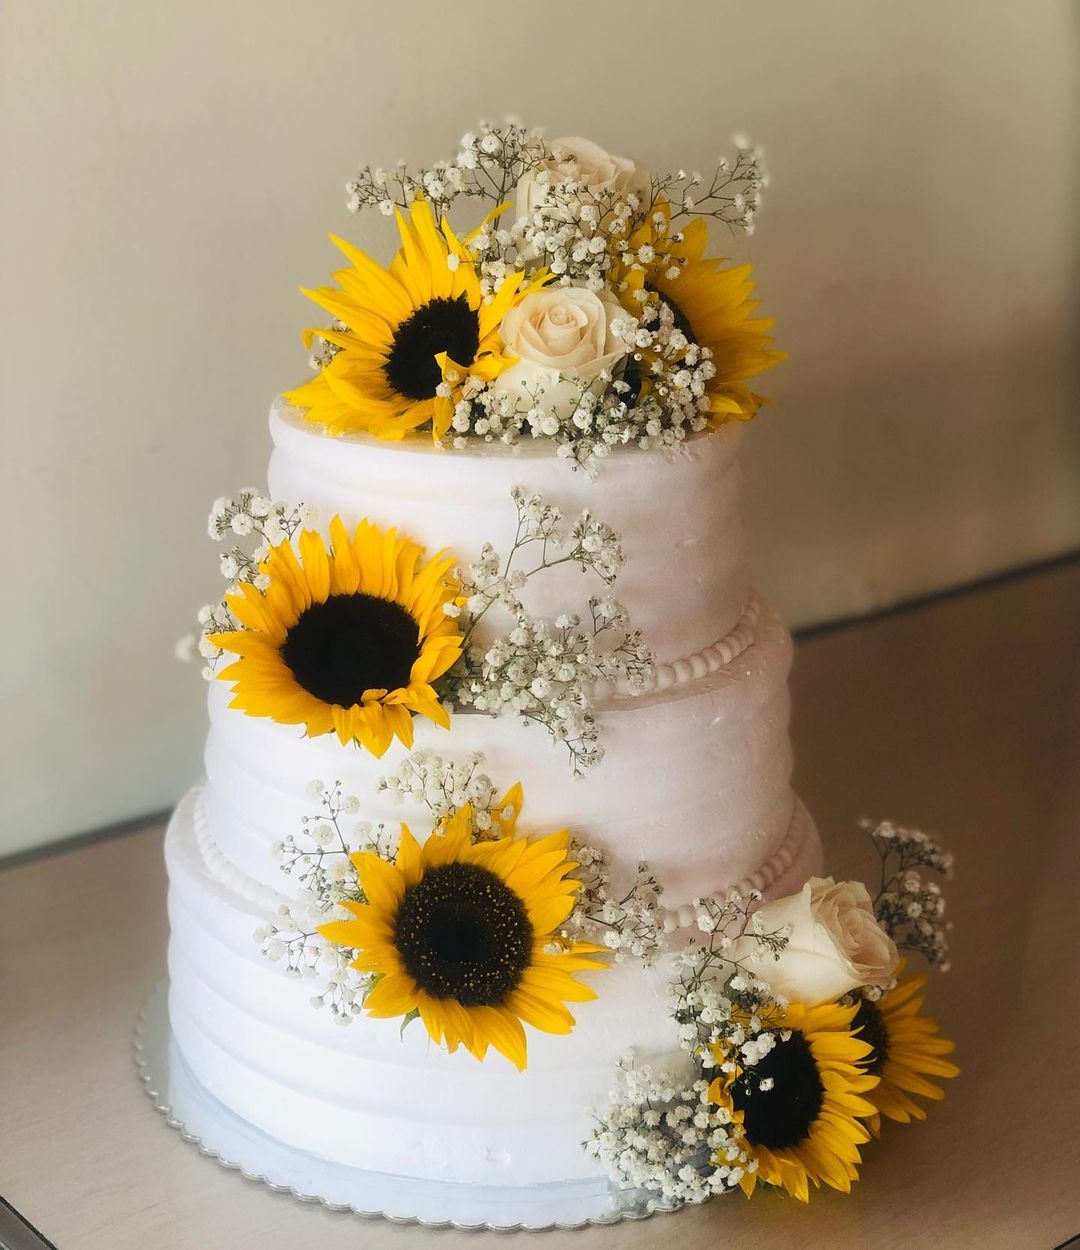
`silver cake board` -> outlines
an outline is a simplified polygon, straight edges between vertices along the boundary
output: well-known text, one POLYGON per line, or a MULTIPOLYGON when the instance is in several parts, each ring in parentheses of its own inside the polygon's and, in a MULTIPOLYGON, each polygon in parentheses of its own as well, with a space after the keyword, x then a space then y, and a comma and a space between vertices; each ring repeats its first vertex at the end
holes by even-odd
POLYGON ((141 1010, 134 1037, 138 1072, 154 1105, 185 1140, 222 1165, 277 1192, 286 1192, 305 1203, 317 1202, 334 1211, 348 1211, 365 1218, 383 1218, 392 1222, 466 1231, 531 1231, 566 1230, 646 1218, 658 1211, 676 1210, 653 1194, 617 1188, 603 1177, 531 1186, 481 1186, 421 1180, 372 1172, 327 1161, 278 1141, 228 1109, 195 1078, 173 1038, 168 1015, 168 979, 157 984, 141 1010))

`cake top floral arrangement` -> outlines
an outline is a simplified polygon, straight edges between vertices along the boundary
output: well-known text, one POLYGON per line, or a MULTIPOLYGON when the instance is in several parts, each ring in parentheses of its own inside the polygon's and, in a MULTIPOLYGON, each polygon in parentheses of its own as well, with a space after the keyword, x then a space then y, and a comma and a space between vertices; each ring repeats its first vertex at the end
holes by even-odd
POLYGON ((753 417, 763 401, 749 381, 785 357, 771 347, 771 321, 758 316, 750 267, 707 256, 709 217, 749 235, 766 181, 760 151, 736 136, 734 159, 721 158, 711 173, 649 171, 638 161, 610 154, 584 138, 548 139, 512 121, 464 135, 456 158, 421 169, 364 167, 348 185, 349 209, 396 215, 402 246, 386 268, 344 240, 333 238, 349 264, 334 274, 335 284, 304 292, 332 317, 329 325, 305 331, 316 376, 284 397, 334 435, 363 432, 394 440, 425 432, 441 447, 547 438, 563 457, 585 464, 620 444, 674 448, 689 435, 753 417), (449 223, 462 201, 479 201, 460 235, 449 223))

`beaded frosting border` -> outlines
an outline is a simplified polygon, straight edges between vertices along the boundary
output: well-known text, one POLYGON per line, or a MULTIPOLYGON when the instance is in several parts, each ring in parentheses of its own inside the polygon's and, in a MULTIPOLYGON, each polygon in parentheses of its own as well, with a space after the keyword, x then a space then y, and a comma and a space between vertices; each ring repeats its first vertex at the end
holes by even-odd
MULTIPOLYGON (((816 831, 811 818, 800 800, 796 797, 792 816, 782 842, 773 854, 759 869, 743 878, 737 884, 718 891, 719 894, 733 893, 746 897, 755 891, 763 894, 780 879, 796 860, 806 844, 816 831)), ((684 903, 678 907, 666 910, 664 918, 664 933, 670 934, 696 925, 699 911, 690 903, 684 903)))
MULTIPOLYGON (((206 783, 198 783, 177 808, 178 817, 185 806, 190 806, 192 831, 199 860, 210 878, 245 902, 268 914, 278 914, 282 907, 296 908, 297 901, 254 879, 233 863, 218 846, 209 827, 205 799, 206 783)), ((732 892, 746 897, 754 890, 763 894, 790 868, 814 831, 813 822, 800 800, 796 797, 791 819, 781 844, 759 869, 719 893, 732 892)), ((665 910, 663 925, 665 934, 672 935, 680 930, 693 927, 697 922, 697 911, 691 902, 665 910)))
POLYGON ((761 600, 755 595, 751 595, 737 623, 720 639, 692 655, 667 662, 656 664, 651 675, 644 683, 632 692, 620 682, 614 696, 619 699, 631 699, 636 696, 660 693, 715 673, 733 662, 754 642, 762 611, 761 600))
POLYGON ((233 863, 218 846, 210 830, 205 801, 206 785, 204 781, 195 785, 178 807, 176 815, 190 801, 191 821, 195 844, 201 864, 210 878, 245 902, 269 914, 277 912, 284 906, 295 906, 295 902, 271 886, 258 882, 233 863))

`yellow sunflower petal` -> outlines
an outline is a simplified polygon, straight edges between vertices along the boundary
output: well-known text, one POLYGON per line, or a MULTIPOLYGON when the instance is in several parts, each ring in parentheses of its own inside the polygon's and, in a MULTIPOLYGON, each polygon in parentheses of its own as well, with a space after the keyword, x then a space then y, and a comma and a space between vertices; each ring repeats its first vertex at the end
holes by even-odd
POLYGON ((573 1015, 563 1006, 537 993, 533 993, 520 988, 514 991, 508 996, 506 1003, 521 1019, 544 1032, 559 1034, 570 1033, 575 1022, 573 1015))
POLYGON ((379 911, 392 911, 399 905, 404 894, 405 882, 402 873, 380 856, 372 852, 359 852, 352 857, 365 896, 370 904, 379 911))
POLYGON ((475 1045, 489 1044, 505 1056, 520 1070, 524 1070, 527 1059, 527 1045, 524 1030, 519 1019, 511 1013, 501 1008, 489 1006, 473 1008, 469 1013, 475 1045))
POLYGON ((360 573, 360 564, 356 558, 349 532, 340 516, 335 516, 330 523, 330 535, 334 554, 331 563, 331 575, 330 590, 332 594, 350 595, 356 593, 359 585, 360 573))
POLYGON ((331 942, 347 947, 356 947, 358 940, 354 921, 331 921, 318 926, 317 930, 319 934, 331 942))
POLYGON ((523 789, 521 783, 517 782, 501 797, 492 813, 492 817, 503 836, 510 837, 514 833, 523 803, 523 789))
POLYGON ((451 862, 459 858, 468 845, 472 832, 472 811, 470 806, 466 805, 440 826, 427 840, 423 848, 423 856, 425 868, 430 868, 451 862))
POLYGON ((702 218, 695 219, 678 233, 672 233, 668 208, 661 201, 631 236, 632 247, 616 249, 610 278, 626 308, 639 316, 638 292, 647 291, 650 303, 663 299, 676 309, 691 339, 710 351, 715 374, 705 385, 713 425, 751 419, 762 401, 744 385, 745 380, 780 362, 785 356, 771 347, 771 320, 755 316, 754 284, 749 266, 728 266, 721 258, 704 258, 708 231, 702 218), (647 245, 653 257, 647 264, 640 261, 641 249, 647 245))
MULTIPOLYGON (((397 213, 401 247, 386 270, 348 242, 333 238, 351 265, 333 274, 338 286, 304 290, 306 296, 349 328, 344 332, 334 329, 304 332, 308 341, 316 335, 340 349, 314 379, 285 393, 289 402, 305 410, 304 416, 334 432, 367 431, 385 439, 401 439, 406 432, 429 424, 436 440, 446 433, 462 389, 475 369, 478 380, 488 381, 510 363, 497 352, 502 346, 497 330, 503 316, 548 275, 526 284, 521 273, 508 274, 490 304, 483 303, 474 258, 445 223, 437 223, 429 204, 417 198, 407 214, 397 213), (439 372, 402 381, 392 369, 393 350, 401 329, 435 300, 452 300, 464 321, 473 321, 478 346, 476 359, 454 361, 452 396, 438 395, 439 372), (416 386, 431 386, 431 393, 417 395, 416 386), (455 270, 447 263, 450 254, 459 258, 455 270)), ((447 356, 459 338, 448 332, 445 344, 435 344, 432 358, 447 356)))
POLYGON ((536 932, 541 935, 550 934, 564 922, 573 910, 574 900, 572 896, 547 899, 531 905, 527 909, 529 918, 536 932))
POLYGON ((365 998, 364 1005, 369 1014, 378 1018, 391 1018, 408 1014, 417 1007, 418 1003, 416 992, 410 978, 403 974, 389 974, 381 978, 365 998))

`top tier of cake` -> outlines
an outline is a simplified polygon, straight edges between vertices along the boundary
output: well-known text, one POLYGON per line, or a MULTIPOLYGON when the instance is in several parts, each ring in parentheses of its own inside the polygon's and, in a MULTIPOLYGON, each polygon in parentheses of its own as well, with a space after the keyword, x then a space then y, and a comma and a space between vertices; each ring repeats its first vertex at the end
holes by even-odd
MULTIPOLYGON (((273 446, 268 483, 274 498, 313 507, 324 530, 335 513, 352 525, 364 517, 384 527, 393 526, 434 553, 447 547, 463 560, 475 559, 486 541, 505 558, 515 540, 516 510, 509 493, 517 485, 557 506, 569 520, 586 508, 620 534, 626 563, 613 590, 659 662, 669 664, 699 655, 731 632, 747 605, 748 585, 738 507, 739 474, 737 453, 742 432, 734 425, 689 441, 683 453, 673 458, 619 447, 599 463, 595 479, 552 454, 550 445, 482 445, 476 450, 440 450, 421 437, 404 444, 383 442, 369 436, 331 437, 279 400, 270 413, 273 446)), ((525 598, 530 610, 551 620, 564 613, 584 610, 587 595, 604 589, 594 574, 584 578, 575 564, 546 570, 529 585, 525 598)))

